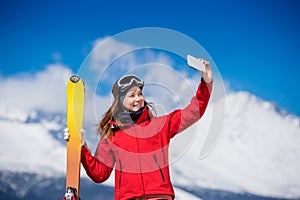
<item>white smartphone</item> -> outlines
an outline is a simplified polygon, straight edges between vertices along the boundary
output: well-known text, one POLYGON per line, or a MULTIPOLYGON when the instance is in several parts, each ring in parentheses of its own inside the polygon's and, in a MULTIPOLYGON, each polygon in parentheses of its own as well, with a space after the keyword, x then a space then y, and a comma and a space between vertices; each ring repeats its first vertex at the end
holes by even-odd
POLYGON ((187 61, 189 66, 199 71, 203 71, 206 72, 206 69, 204 63, 202 62, 198 59, 190 55, 187 55, 187 61))

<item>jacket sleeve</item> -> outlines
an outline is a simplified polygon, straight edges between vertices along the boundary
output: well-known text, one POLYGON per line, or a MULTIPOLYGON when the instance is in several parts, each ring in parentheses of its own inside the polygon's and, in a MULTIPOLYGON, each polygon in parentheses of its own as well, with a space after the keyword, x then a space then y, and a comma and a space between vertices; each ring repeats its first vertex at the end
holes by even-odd
POLYGON ((195 96, 193 96, 189 104, 183 109, 176 110, 167 115, 167 121, 169 136, 171 138, 175 136, 176 134, 181 132, 189 127, 200 119, 203 115, 207 107, 210 97, 212 89, 213 82, 209 83, 207 83, 202 79, 201 78, 201 82, 199 85, 195 96))
POLYGON ((94 182, 99 183, 106 181, 109 177, 113 169, 115 161, 114 162, 114 157, 113 153, 108 146, 108 145, 103 142, 103 140, 100 140, 97 149, 95 153, 95 156, 92 155, 86 144, 82 147, 81 154, 81 162, 87 174, 94 182))

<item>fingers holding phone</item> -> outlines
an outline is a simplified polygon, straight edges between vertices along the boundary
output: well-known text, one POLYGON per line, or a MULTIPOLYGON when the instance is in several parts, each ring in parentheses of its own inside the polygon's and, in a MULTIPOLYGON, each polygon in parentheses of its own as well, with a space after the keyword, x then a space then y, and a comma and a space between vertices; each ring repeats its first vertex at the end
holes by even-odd
POLYGON ((210 65, 210 63, 202 58, 200 58, 198 59, 190 55, 187 55, 187 61, 189 66, 197 70, 201 73, 203 79, 206 83, 210 83, 211 82, 213 78, 212 75, 212 71, 210 65))

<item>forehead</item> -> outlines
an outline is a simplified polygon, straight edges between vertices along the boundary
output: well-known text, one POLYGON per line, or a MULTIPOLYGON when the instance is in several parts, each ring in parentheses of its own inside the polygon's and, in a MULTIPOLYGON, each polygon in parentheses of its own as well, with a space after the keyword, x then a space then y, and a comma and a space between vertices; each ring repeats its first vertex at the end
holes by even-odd
POLYGON ((131 93, 139 92, 142 90, 137 86, 132 87, 131 90, 130 88, 126 94, 131 93))

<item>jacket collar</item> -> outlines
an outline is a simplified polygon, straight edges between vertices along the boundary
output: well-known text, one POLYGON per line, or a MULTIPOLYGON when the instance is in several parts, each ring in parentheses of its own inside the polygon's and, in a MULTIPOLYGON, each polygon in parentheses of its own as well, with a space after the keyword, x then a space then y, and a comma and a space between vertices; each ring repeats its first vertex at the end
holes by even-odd
MULTIPOLYGON (((150 120, 153 116, 152 114, 147 107, 145 107, 138 119, 137 119, 135 123, 126 123, 122 125, 122 127, 127 128, 132 126, 136 124, 137 125, 143 123, 145 121, 150 120)), ((112 128, 118 128, 120 127, 118 123, 116 121, 112 120, 111 119, 108 123, 112 126, 114 127, 112 128)))

